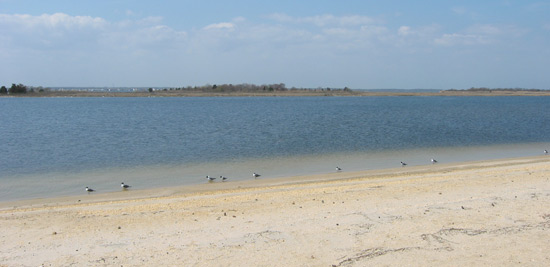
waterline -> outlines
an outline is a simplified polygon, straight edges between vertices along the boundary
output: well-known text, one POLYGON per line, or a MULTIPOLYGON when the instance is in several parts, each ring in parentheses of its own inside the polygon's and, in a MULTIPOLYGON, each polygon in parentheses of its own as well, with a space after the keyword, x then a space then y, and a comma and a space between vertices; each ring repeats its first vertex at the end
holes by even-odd
POLYGON ((407 167, 432 164, 429 159, 436 158, 439 164, 535 156, 542 155, 544 148, 550 147, 549 143, 531 143, 525 144, 460 147, 447 147, 401 150, 390 150, 374 152, 356 152, 280 157, 243 159, 221 162, 216 162, 185 164, 166 164, 146 165, 127 168, 109 168, 65 173, 57 172, 26 175, 16 175, 2 178, 3 184, 0 188, 0 201, 8 201, 39 198, 45 198, 86 194, 84 187, 89 186, 99 192, 113 192, 120 191, 120 182, 132 185, 132 190, 160 188, 207 183, 206 175, 217 177, 221 175, 228 177, 228 181, 238 181, 253 180, 252 173, 256 172, 262 175, 260 179, 290 177, 308 175, 334 173, 336 165, 341 167, 343 172, 348 172, 386 169, 400 167, 400 161, 407 162, 407 167))

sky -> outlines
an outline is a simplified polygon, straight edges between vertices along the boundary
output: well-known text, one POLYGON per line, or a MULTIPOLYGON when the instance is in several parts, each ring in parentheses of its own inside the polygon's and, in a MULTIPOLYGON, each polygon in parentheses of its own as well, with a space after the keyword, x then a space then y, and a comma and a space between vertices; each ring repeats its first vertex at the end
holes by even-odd
POLYGON ((0 0, 0 85, 23 84, 31 86, 62 87, 182 87, 212 84, 261 84, 284 83, 288 87, 306 88, 397 89, 465 89, 473 87, 550 89, 550 1, 512 0, 420 0, 416 1, 332 0, 285 0, 271 1, 235 0, 167 1, 115 0, 0 0))

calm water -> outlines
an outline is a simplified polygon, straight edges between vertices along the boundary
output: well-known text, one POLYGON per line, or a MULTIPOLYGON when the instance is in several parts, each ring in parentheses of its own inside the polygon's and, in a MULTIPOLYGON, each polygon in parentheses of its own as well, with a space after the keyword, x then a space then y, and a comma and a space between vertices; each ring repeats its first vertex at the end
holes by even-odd
POLYGON ((204 175, 227 176, 234 180, 250 179, 253 171, 262 173, 264 177, 273 177, 332 172, 336 164, 347 170, 357 170, 394 167, 402 160, 414 165, 427 164, 432 156, 444 161, 497 158, 501 157, 538 155, 550 147, 550 98, 546 97, 237 97, 233 98, 0 98, 2 113, 0 117, 0 201, 16 199, 81 194, 85 185, 101 191, 117 191, 121 180, 138 188, 146 188, 199 183, 205 183, 204 175))

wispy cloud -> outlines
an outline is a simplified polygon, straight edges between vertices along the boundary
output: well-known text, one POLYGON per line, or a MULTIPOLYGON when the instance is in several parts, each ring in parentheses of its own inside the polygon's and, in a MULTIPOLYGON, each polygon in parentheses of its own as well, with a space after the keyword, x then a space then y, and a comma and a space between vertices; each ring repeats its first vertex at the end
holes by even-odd
POLYGON ((38 16, 14 14, 16 15, 0 14, 0 32, 5 35, 11 36, 11 44, 22 49, 27 48, 36 50, 48 47, 52 49, 58 48, 65 50, 68 46, 72 49, 90 49, 91 47, 109 49, 115 47, 144 44, 148 44, 179 40, 186 36, 186 32, 179 32, 160 23, 163 18, 157 17, 149 17, 138 20, 127 20, 119 22, 110 22, 100 17, 80 16, 73 16, 61 13, 45 14, 38 16))
POLYGON ((456 7, 452 7, 451 9, 454 13, 459 15, 463 15, 467 13, 467 9, 463 7, 459 6, 454 6, 456 7))
POLYGON ((457 45, 486 45, 514 39, 520 37, 529 31, 515 26, 506 25, 476 24, 468 27, 461 32, 444 34, 434 39, 434 43, 438 45, 452 46, 457 45))
POLYGON ((235 24, 228 22, 220 22, 222 23, 217 23, 208 25, 205 27, 204 28, 205 30, 220 29, 225 29, 232 30, 235 28, 235 24))
POLYGON ((319 27, 334 26, 357 26, 367 24, 371 24, 375 22, 375 19, 367 16, 354 15, 344 16, 335 16, 331 14, 327 14, 314 16, 300 17, 294 17, 284 14, 280 13, 276 13, 268 16, 267 17, 273 20, 284 23, 288 23, 309 24, 314 25, 319 27))
MULTIPOLYGON (((209 72, 232 78, 231 71, 241 74, 247 72, 255 72, 258 67, 269 69, 268 74, 282 72, 288 68, 289 77, 295 77, 296 69, 307 69, 312 67, 311 62, 324 62, 314 67, 330 73, 332 69, 339 68, 348 70, 352 63, 356 69, 370 68, 376 71, 369 62, 405 61, 404 53, 411 58, 435 58, 429 53, 461 49, 475 50, 505 43, 511 43, 529 31, 518 26, 486 23, 467 25, 452 31, 440 24, 419 25, 415 22, 380 20, 369 16, 324 14, 315 16, 292 16, 282 13, 278 13, 252 19, 237 17, 227 20, 213 21, 188 29, 178 29, 165 24, 164 18, 158 16, 142 17, 129 11, 119 22, 92 16, 77 16, 61 13, 35 15, 19 14, 0 14, 0 59, 4 62, 33 61, 42 56, 42 66, 56 63, 60 73, 79 73, 75 69, 75 63, 92 62, 105 72, 134 67, 136 75, 128 78, 145 77, 149 71, 160 75, 172 76, 173 80, 181 79, 180 73, 184 68, 189 73, 202 73, 208 83, 209 72), (238 66, 249 71, 239 71, 238 66), (187 65, 180 62, 194 62, 187 65), (233 66, 229 71, 226 66, 233 66)), ((543 28, 550 31, 550 24, 546 23, 543 28)), ((311 73, 313 82, 319 77, 311 73)), ((86 72, 86 64, 80 67, 86 72)), ((106 74, 98 73, 98 77, 106 74)))
POLYGON ((434 43, 438 45, 450 46, 459 45, 470 45, 485 44, 489 43, 489 40, 484 36, 480 35, 466 34, 462 34, 455 33, 451 34, 444 34, 440 37, 435 39, 434 43))
POLYGON ((73 29, 92 28, 96 29, 104 27, 108 24, 103 18, 87 16, 72 16, 62 13, 57 13, 53 14, 44 14, 39 16, 35 16, 24 14, 0 14, 0 23, 6 25, 13 27, 12 30, 22 30, 38 28, 45 29, 62 29, 69 30, 73 29))

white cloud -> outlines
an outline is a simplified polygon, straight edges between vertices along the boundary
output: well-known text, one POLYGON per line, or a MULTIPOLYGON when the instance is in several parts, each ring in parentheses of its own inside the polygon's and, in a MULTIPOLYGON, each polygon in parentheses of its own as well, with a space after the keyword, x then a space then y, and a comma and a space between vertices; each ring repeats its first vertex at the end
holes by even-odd
POLYGON ((327 14, 314 16, 300 17, 292 17, 288 15, 279 13, 274 13, 276 14, 269 15, 268 18, 283 23, 288 23, 309 24, 314 25, 318 27, 333 26, 358 26, 367 24, 371 24, 376 21, 370 17, 366 16, 355 15, 343 16, 335 16, 331 14, 327 14))
MULTIPOLYGON (((477 46, 488 46, 496 43, 501 44, 525 33, 525 30, 512 25, 484 24, 471 25, 455 31, 444 32, 445 25, 418 25, 416 21, 381 21, 368 16, 358 15, 341 16, 330 14, 314 16, 293 17, 286 14, 271 14, 259 21, 239 17, 223 21, 210 21, 191 29, 177 29, 164 24, 163 17, 142 17, 129 13, 118 21, 110 21, 100 17, 78 16, 57 13, 36 16, 0 14, 0 59, 8 66, 10 62, 27 61, 43 68, 51 64, 52 74, 62 78, 63 74, 95 72, 96 78, 110 77, 117 81, 119 75, 126 75, 128 80, 139 79, 146 80, 148 76, 160 76, 187 83, 199 76, 208 83, 213 75, 250 82, 250 77, 243 73, 261 73, 261 69, 266 70, 264 76, 272 79, 274 73, 288 72, 288 77, 297 77, 296 72, 314 68, 327 70, 326 75, 339 68, 347 74, 352 64, 358 70, 387 62, 405 62, 409 60, 428 58, 435 60, 434 51, 443 53, 448 49, 432 49, 435 45, 459 50, 466 46, 469 51, 476 51, 477 46), (310 64, 321 61, 325 64, 310 64)), ((318 73, 312 71, 311 80, 317 82, 318 73)), ((550 23, 543 28, 550 31, 550 23)), ((23 69, 14 73, 27 73, 23 69)), ((94 79, 85 77, 93 84, 94 79)), ((58 83, 52 77, 52 84, 58 83)))
POLYGON ((327 28, 322 31, 328 35, 333 35, 350 37, 357 33, 357 31, 346 28, 340 28, 327 28))
POLYGON ((479 35, 467 34, 460 34, 454 33, 452 34, 444 34, 440 38, 436 38, 434 41, 435 44, 440 45, 448 46, 461 45, 468 45, 485 44, 489 43, 489 40, 483 36, 479 35))
POLYGON ((138 20, 127 20, 119 22, 109 22, 100 17, 82 16, 72 16, 62 13, 44 14, 38 16, 14 14, 16 15, 0 14, 0 34, 10 37, 10 45, 18 50, 25 49, 39 50, 46 49, 51 49, 63 51, 68 50, 88 50, 108 50, 120 48, 137 47, 141 45, 149 46, 156 43, 164 46, 168 43, 173 43, 181 40, 186 37, 186 33, 177 31, 167 26, 161 24, 163 17, 148 17, 138 20))
POLYGON ((531 30, 526 29, 513 25, 503 25, 481 24, 478 25, 473 25, 467 28, 466 31, 467 33, 478 34, 487 36, 491 36, 501 38, 517 38, 522 36, 531 30))
POLYGON ((466 31, 473 34, 488 35, 498 35, 503 33, 503 29, 493 25, 486 24, 484 25, 474 25, 469 27, 466 31))
POLYGON ((286 14, 280 13, 272 13, 274 14, 267 15, 266 18, 280 22, 286 23, 291 22, 293 22, 294 19, 290 16, 286 14))
POLYGON ((235 28, 235 24, 228 22, 221 22, 223 23, 218 23, 207 25, 209 26, 204 27, 205 30, 220 29, 225 29, 232 30, 235 28))
POLYGON ((467 12, 466 8, 462 7, 460 7, 456 6, 458 7, 453 7, 452 10, 455 14, 462 15, 466 14, 467 12))
POLYGON ((512 40, 522 36, 529 31, 512 25, 477 24, 479 25, 473 25, 463 30, 462 32, 446 34, 434 39, 434 43, 438 45, 444 45, 448 46, 459 45, 484 45, 501 42, 508 40, 512 40))
POLYGON ((407 26, 401 26, 398 30, 398 35, 403 36, 407 36, 412 34, 411 27, 407 26))
POLYGON ((43 14, 39 16, 33 16, 25 14, 0 14, 0 24, 6 24, 19 29, 47 28, 50 29, 76 29, 89 28, 98 29, 103 27, 108 24, 103 18, 87 16, 72 16, 62 13, 57 13, 53 14, 43 14))

